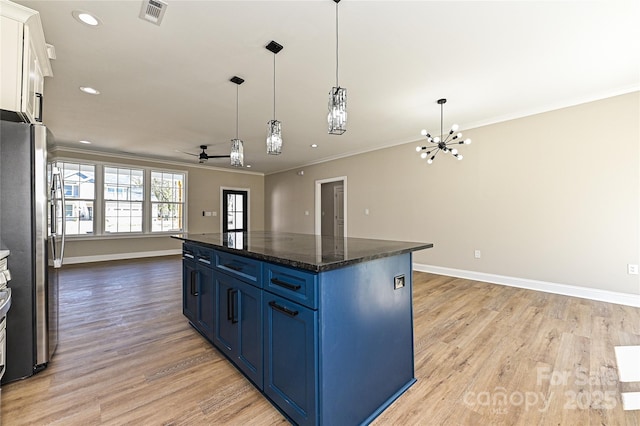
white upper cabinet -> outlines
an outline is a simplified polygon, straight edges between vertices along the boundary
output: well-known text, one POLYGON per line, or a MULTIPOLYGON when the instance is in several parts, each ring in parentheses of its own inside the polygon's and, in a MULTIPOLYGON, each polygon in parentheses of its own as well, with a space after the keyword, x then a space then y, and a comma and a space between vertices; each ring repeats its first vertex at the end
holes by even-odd
POLYGON ((33 123, 42 121, 42 114, 44 77, 52 76, 52 71, 39 13, 33 10, 6 0, 0 0, 0 44, 2 55, 0 63, 0 110, 15 112, 23 121, 33 123))

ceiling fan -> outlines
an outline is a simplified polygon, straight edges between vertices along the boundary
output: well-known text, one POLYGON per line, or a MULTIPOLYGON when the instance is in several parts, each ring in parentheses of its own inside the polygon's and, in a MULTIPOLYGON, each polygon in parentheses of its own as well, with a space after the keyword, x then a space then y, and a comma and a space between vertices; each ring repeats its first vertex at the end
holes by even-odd
POLYGON ((185 154, 194 156, 198 157, 198 158, 199 163, 205 163, 209 160, 207 159, 218 158, 230 158, 230 155, 210 155, 206 153, 207 145, 200 145, 200 149, 203 151, 198 154, 190 153, 182 151, 178 151, 185 154))

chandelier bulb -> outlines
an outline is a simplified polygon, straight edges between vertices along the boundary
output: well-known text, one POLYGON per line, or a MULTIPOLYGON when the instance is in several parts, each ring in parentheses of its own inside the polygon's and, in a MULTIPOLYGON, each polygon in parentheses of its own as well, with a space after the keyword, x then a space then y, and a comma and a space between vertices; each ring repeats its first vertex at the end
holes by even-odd
POLYGON ((455 156, 459 155, 458 154, 458 150, 454 148, 455 149, 451 149, 451 153, 455 156))
POLYGON ((431 158, 428 160, 427 161, 428 164, 432 164, 433 162, 433 158, 431 158))
POLYGON ((434 139, 433 137, 433 142, 435 143, 439 143, 440 141, 440 137, 435 137, 434 139))
POLYGON ((463 158, 463 156, 461 155, 457 155, 457 159, 460 160, 464 159, 463 158))
POLYGON ((422 129, 421 131, 421 135, 423 136, 427 136, 428 134, 427 130, 426 129, 422 129))
POLYGON ((427 158, 427 153, 423 152, 422 154, 421 152, 421 158, 423 159, 427 158))
POLYGON ((471 139, 466 139, 464 142, 464 144, 471 144, 471 139))
POLYGON ((453 124, 452 128, 451 126, 451 131, 452 133, 457 131, 459 129, 459 125, 457 124, 453 124))
POLYGON ((422 149, 422 147, 421 146, 417 146, 416 148, 416 152, 420 152, 422 149))

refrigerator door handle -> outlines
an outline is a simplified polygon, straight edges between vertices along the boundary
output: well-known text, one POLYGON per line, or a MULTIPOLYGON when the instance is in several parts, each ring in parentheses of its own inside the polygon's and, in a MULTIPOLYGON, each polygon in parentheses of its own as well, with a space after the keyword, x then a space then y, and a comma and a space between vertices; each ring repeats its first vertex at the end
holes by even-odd
POLYGON ((55 166, 52 171, 52 206, 51 229, 53 245, 53 258, 54 268, 60 268, 62 265, 64 252, 66 228, 65 211, 65 198, 64 189, 62 185, 62 179, 60 175, 60 170, 55 166), (60 213, 61 219, 60 234, 58 234, 57 229, 58 212, 57 205, 58 200, 62 204, 60 213), (60 238, 60 249, 57 253, 57 239, 60 238), (57 198, 58 190, 60 194, 60 198, 57 198))

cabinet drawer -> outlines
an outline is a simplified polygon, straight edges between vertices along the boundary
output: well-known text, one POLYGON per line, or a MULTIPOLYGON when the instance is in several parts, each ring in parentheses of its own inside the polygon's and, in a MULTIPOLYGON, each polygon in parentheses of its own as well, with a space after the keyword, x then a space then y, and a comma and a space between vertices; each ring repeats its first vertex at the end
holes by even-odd
POLYGON ((317 309, 317 275, 309 272, 299 270, 281 266, 265 263, 265 276, 264 289, 313 309, 317 309))
POLYGON ((201 265, 205 267, 213 268, 214 258, 214 250, 203 247, 198 246, 184 243, 183 246, 183 252, 182 256, 183 260, 189 260, 201 265))
POLYGON ((225 252, 215 250, 215 268, 228 274, 237 277, 254 285, 257 287, 262 287, 261 283, 262 271, 261 262, 259 261, 225 252))

